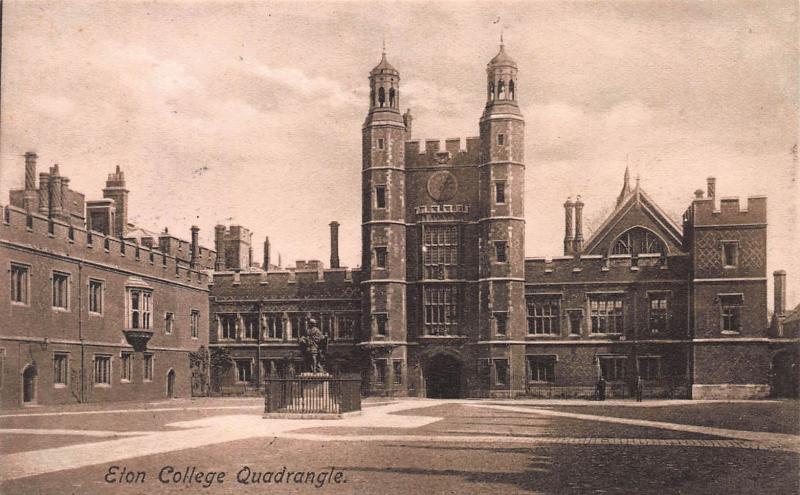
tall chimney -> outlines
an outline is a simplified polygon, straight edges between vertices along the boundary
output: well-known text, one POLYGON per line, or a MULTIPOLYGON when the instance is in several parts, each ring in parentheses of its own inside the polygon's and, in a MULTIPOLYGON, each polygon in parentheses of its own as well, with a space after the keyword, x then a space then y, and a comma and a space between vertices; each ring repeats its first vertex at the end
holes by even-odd
POLYGON ((38 157, 36 153, 31 151, 25 153, 25 191, 33 191, 36 189, 36 185, 35 181, 36 177, 36 162, 38 157))
POLYGON ((38 211, 40 215, 47 216, 49 215, 50 204, 49 189, 49 182, 50 178, 49 173, 43 172, 39 174, 38 204, 38 211))
POLYGON ((270 261, 270 243, 269 238, 267 235, 265 238, 263 250, 263 255, 264 259, 263 264, 263 268, 264 272, 269 271, 270 261))
POLYGON ((574 236, 573 231, 573 212, 574 204, 569 197, 564 204, 565 212, 565 226, 564 249, 564 255, 569 255, 572 253, 574 236))
POLYGON ((774 282, 774 315, 777 317, 784 316, 786 309, 786 270, 778 270, 773 272, 774 282))
POLYGON ((580 196, 578 196, 574 205, 575 209, 575 236, 574 243, 573 254, 581 254, 583 245, 582 244, 584 239, 582 232, 582 211, 584 204, 581 200, 580 196))
POLYGON ((23 195, 23 207, 28 213, 33 212, 37 197, 36 182, 36 162, 37 156, 35 152, 30 151, 30 152, 25 153, 25 187, 23 195))
POLYGON ((413 117, 411 114, 410 109, 407 109, 406 113, 403 114, 403 120, 405 127, 405 139, 408 140, 412 139, 412 129, 413 117))
POLYGON ((708 177, 707 180, 707 198, 710 199, 714 200, 715 198, 715 189, 716 181, 715 177, 708 177))
POLYGON ((330 252, 330 264, 331 268, 340 268, 340 262, 338 248, 338 229, 340 224, 333 220, 330 224, 330 241, 331 245, 330 252))
POLYGON ((109 174, 106 182, 106 186, 103 190, 103 197, 113 199, 115 203, 116 214, 115 223, 113 227, 113 235, 121 237, 125 235, 127 227, 128 198, 129 190, 126 189, 126 183, 124 174, 118 164, 114 173, 109 174))
POLYGON ((67 221, 71 218, 70 209, 69 185, 70 179, 67 177, 61 177, 61 187, 62 209, 62 215, 61 219, 67 221))
POLYGON ((191 229, 191 241, 190 266, 195 269, 197 259, 199 255, 199 244, 198 240, 199 234, 199 229, 196 225, 192 225, 190 231, 191 229))
POLYGON ((63 199, 61 179, 59 172, 58 164, 55 164, 50 170, 49 191, 50 203, 49 218, 60 218, 63 212, 63 199))
POLYGON ((225 258, 225 245, 224 238, 226 229, 224 225, 219 224, 215 226, 215 246, 216 252, 215 271, 225 271, 226 267, 225 258))

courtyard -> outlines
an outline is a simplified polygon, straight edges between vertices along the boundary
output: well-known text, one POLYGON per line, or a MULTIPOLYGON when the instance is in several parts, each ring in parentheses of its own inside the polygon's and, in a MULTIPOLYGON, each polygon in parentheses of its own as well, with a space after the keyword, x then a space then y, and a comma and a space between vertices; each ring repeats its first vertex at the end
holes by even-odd
POLYGON ((362 414, 339 420, 262 419, 263 403, 257 399, 181 399, 161 402, 43 407, 0 413, 0 494, 177 493, 553 493, 797 493, 800 462, 800 425, 797 401, 655 401, 635 402, 452 400, 366 400, 362 414))

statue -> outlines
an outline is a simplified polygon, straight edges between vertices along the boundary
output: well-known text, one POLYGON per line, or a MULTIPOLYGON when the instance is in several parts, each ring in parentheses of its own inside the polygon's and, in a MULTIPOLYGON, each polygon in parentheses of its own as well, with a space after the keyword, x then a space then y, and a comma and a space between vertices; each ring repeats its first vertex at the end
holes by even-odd
POLYGON ((298 340, 300 347, 306 361, 309 365, 311 373, 325 373, 323 365, 326 351, 328 338, 317 326, 317 321, 313 318, 308 320, 309 329, 306 336, 301 336, 298 340))

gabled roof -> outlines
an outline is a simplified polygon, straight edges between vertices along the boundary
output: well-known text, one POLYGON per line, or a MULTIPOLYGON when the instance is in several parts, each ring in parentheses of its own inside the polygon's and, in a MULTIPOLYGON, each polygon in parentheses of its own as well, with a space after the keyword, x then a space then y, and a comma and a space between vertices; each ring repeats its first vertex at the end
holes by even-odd
POLYGON ((584 244, 584 253, 590 253, 603 243, 609 243, 614 240, 609 238, 617 226, 633 209, 637 208, 644 212, 649 219, 658 227, 658 233, 678 246, 682 246, 682 228, 661 208, 655 202, 641 187, 637 178, 635 187, 630 188, 628 171, 626 167, 625 183, 619 197, 617 199, 617 204, 614 210, 584 244))

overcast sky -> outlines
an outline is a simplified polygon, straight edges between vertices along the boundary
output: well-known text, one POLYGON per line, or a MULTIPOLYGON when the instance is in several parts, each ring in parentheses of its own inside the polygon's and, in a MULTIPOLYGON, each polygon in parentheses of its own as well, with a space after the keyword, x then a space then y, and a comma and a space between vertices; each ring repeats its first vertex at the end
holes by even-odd
POLYGON ((202 241, 211 247, 214 223, 239 223, 253 230, 257 261, 265 234, 285 265, 296 259, 328 259, 328 222, 341 221, 341 259, 352 267, 360 261, 360 130, 367 108, 367 74, 380 58, 382 38, 386 38, 388 58, 401 73, 401 105, 413 110, 415 139, 476 136, 484 102, 485 64, 497 52, 499 32, 504 29, 507 50, 520 66, 518 94, 526 120, 526 255, 560 255, 563 232, 563 201, 581 193, 590 227, 608 213, 622 184, 626 163, 645 189, 677 221, 709 174, 717 177, 718 196, 769 195, 769 273, 781 267, 789 270, 790 304, 800 302, 797 139, 798 103, 797 2, 687 2, 363 3, 99 2, 95 3, 7 1, 3 5, 2 116, 0 131, 0 195, 23 184, 23 152, 34 149, 40 156, 40 172, 57 161, 74 188, 98 199, 107 174, 120 164, 129 180, 131 221, 151 230, 168 229, 188 238, 191 223, 200 225, 202 241))

